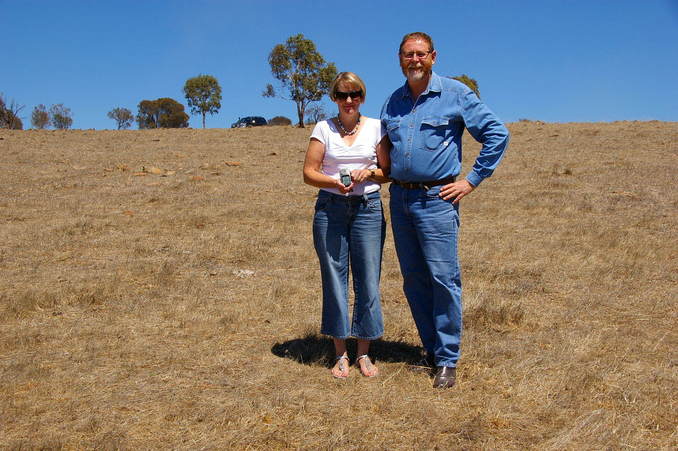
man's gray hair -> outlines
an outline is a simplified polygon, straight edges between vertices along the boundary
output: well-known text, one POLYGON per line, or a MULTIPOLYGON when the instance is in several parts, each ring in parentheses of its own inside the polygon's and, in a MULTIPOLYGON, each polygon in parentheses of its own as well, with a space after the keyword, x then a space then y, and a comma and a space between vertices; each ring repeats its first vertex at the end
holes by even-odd
POLYGON ((427 34, 423 32, 413 32, 405 35, 402 40, 399 49, 399 53, 402 52, 402 48, 405 43, 409 40, 415 39, 419 39, 424 41, 428 43, 429 47, 429 52, 432 52, 434 50, 434 46, 432 38, 427 34))

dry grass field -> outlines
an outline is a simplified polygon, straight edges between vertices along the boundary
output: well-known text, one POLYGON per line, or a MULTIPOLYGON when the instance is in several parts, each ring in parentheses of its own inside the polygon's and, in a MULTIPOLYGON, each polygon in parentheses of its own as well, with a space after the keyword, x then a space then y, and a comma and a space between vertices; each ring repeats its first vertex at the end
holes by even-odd
MULTIPOLYGON (((319 334, 320 280, 310 232, 315 189, 302 184, 301 167, 310 130, 277 127, 225 130, 81 131, 0 131, 0 450, 150 449, 339 449, 343 450, 470 449, 676 449, 678 445, 678 340, 677 325, 678 273, 678 123, 626 122, 591 124, 548 124, 527 121, 510 124, 512 144, 496 174, 462 202, 461 258, 464 277, 465 335, 456 388, 434 392, 429 376, 406 370, 420 355, 418 338, 405 301, 390 229, 385 249, 382 284, 386 334, 373 348, 381 376, 367 380, 353 367, 348 381, 332 380, 328 369, 332 356, 331 342, 319 334)), ((465 166, 468 170, 480 146, 466 139, 465 166)))

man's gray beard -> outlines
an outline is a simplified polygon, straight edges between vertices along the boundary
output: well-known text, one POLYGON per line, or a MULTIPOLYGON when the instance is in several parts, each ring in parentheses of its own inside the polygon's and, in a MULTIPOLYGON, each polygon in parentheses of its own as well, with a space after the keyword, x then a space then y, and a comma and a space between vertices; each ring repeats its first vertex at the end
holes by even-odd
POLYGON ((426 76, 424 69, 408 69, 407 74, 407 76, 408 80, 416 82, 423 80, 426 76))

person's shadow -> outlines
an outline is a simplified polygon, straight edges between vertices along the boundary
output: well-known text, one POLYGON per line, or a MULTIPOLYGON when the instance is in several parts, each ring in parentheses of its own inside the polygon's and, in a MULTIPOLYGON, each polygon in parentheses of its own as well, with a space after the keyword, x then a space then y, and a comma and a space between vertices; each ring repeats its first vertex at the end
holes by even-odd
MULTIPOLYGON (((303 337, 286 341, 282 343, 277 343, 272 346, 271 352, 278 357, 291 359, 306 365, 324 365, 329 367, 334 364, 334 348, 331 338, 312 333, 303 337)), ((413 365, 417 364, 423 357, 423 348, 402 342, 383 340, 373 340, 370 346, 370 355, 374 361, 391 362, 402 362, 413 365)), ((347 344, 349 355, 355 359, 356 343, 354 339, 348 339, 347 344)))

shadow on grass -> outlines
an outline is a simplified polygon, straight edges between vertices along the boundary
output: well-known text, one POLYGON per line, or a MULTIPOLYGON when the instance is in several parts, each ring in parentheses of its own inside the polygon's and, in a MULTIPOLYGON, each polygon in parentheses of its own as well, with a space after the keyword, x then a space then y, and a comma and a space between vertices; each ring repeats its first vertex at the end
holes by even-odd
MULTIPOLYGON (((329 367, 334 364, 334 347, 330 338, 316 334, 309 334, 302 338, 294 339, 272 345, 271 352, 275 355, 282 358, 287 358, 306 365, 324 365, 329 367)), ((414 365, 421 360, 424 351, 421 347, 402 342, 382 340, 374 340, 370 347, 370 355, 375 361, 390 362, 401 362, 414 365)), ((353 361, 356 356, 356 343, 355 339, 348 339, 347 344, 349 356, 353 361)))

